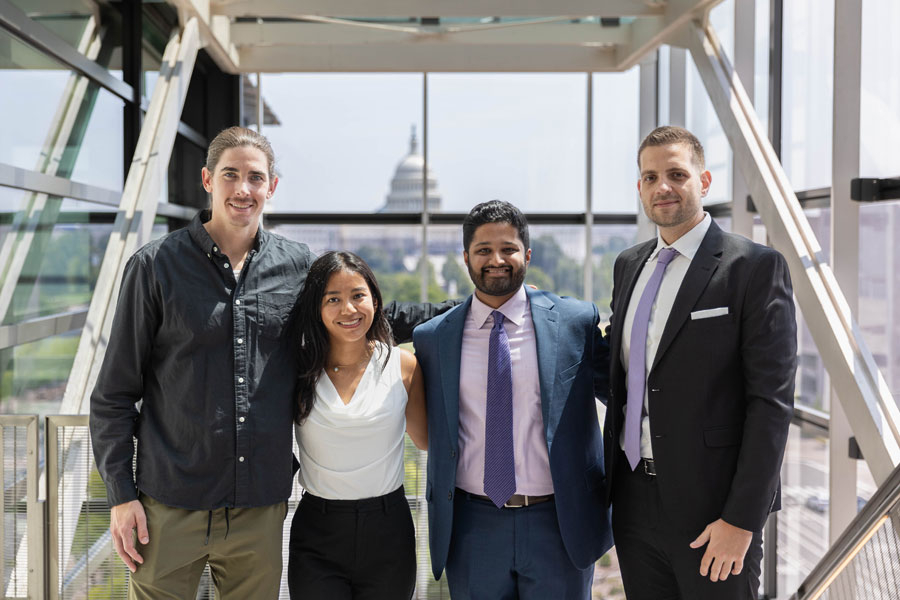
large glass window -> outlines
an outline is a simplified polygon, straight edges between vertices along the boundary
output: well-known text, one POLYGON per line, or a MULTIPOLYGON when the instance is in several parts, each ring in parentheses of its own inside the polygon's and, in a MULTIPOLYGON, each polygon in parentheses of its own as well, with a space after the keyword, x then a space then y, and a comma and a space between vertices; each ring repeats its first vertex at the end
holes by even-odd
POLYGON ((822 557, 829 546, 827 534, 829 505, 828 480, 828 452, 829 444, 827 432, 811 426, 791 424, 781 475, 782 491, 782 509, 778 514, 777 569, 779 598, 787 598, 789 594, 796 590, 822 557))
MULTIPOLYGON (((798 309, 798 364, 795 385, 795 402, 799 405, 805 406, 826 412, 830 411, 830 396, 827 376, 822 359, 802 312, 798 309)), ((830 244, 831 210, 827 208, 815 208, 804 211, 814 233, 822 248, 822 254, 825 260, 830 260, 831 253, 830 244)))
POLYGON ((429 74, 429 162, 439 175, 446 211, 467 212, 477 203, 492 199, 510 201, 525 212, 583 212, 585 207, 586 79, 584 74, 480 74, 429 74))
POLYGON ((636 160, 639 138, 639 66, 624 73, 599 73, 593 75, 593 119, 592 210, 596 212, 617 213, 635 213, 640 202, 637 190, 638 170, 636 160))
POLYGON ((0 29, 0 88, 6 92, 0 95, 0 114, 9 115, 4 121, 3 142, 0 146, 0 162, 115 190, 121 190, 123 186, 122 124, 123 102, 107 91, 66 69, 0 29))
POLYGON ((90 224, 93 205, 0 186, 0 202, 6 211, 0 213, 0 241, 3 247, 0 282, 0 320, 4 324, 13 324, 32 318, 88 307, 112 225, 90 224))
MULTIPOLYGON (((276 155, 276 166, 280 180, 278 189, 270 202, 273 210, 280 212, 372 212, 386 207, 393 180, 397 182, 399 198, 408 197, 406 186, 421 185, 422 145, 422 74, 282 74, 264 76, 262 84, 266 100, 282 123, 281 127, 265 127, 264 132, 272 142, 276 155)), ((444 166, 438 158, 430 157, 440 194, 444 186, 444 166)))
POLYGON ((593 292, 591 298, 597 305, 602 323, 607 323, 610 319, 613 282, 613 267, 616 259, 621 252, 637 243, 637 226, 633 224, 627 225, 594 225, 592 232, 592 278, 593 292))
POLYGON ((834 7, 834 0, 793 0, 784 4, 783 68, 782 87, 782 162, 795 190, 802 190, 831 186, 834 7))
POLYGON ((885 378, 894 397, 900 400, 900 242, 900 202, 865 204, 860 206, 858 317, 860 329, 867 346, 885 378))
POLYGON ((72 332, 0 350, 0 413, 5 414, 25 413, 54 414, 58 412, 80 337, 80 332, 72 332))
POLYGON ((865 177, 900 177, 900 153, 897 148, 900 137, 900 76, 900 36, 894 35, 900 28, 900 4, 894 0, 866 0, 863 5, 860 128, 861 138, 861 175, 865 177))

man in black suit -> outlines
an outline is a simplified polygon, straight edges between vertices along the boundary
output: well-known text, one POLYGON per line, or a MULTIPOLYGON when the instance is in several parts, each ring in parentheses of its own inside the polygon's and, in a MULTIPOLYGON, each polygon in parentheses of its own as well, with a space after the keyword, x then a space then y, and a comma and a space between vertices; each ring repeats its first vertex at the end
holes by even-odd
POLYGON ((657 238, 626 250, 615 261, 611 324, 611 392, 604 430, 614 537, 628 600, 756 599, 762 552, 761 531, 769 513, 780 508, 779 474, 792 413, 796 354, 796 324, 791 284, 786 262, 777 251, 721 230, 701 208, 711 182, 699 141, 686 129, 663 126, 650 133, 640 146, 638 187, 645 213, 658 227, 657 238))

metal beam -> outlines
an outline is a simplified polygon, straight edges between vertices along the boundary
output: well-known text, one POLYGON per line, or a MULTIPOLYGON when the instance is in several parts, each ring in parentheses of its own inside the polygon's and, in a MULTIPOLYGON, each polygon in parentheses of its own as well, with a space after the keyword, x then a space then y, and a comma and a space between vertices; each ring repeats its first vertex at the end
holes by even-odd
POLYGON ((168 0, 178 11, 183 31, 189 19, 196 19, 203 47, 220 69, 225 72, 231 74, 242 72, 239 68, 239 56, 234 45, 230 40, 230 21, 229 17, 211 14, 209 0, 168 0))
MULTIPOLYGON (((834 0, 833 121, 833 139, 840 142, 832 144, 831 261, 835 279, 843 291, 850 314, 857 315, 859 310, 859 205, 850 199, 850 181, 859 175, 860 153, 860 95, 862 52, 862 6, 858 0, 834 0)), ((833 544, 856 515, 856 486, 846 484, 857 479, 857 462, 847 454, 849 439, 855 434, 850 414, 853 410, 842 397, 842 392, 832 376, 831 387, 831 426, 829 434, 829 541, 833 544)))
POLYGON ((36 171, 30 171, 0 162, 0 186, 4 186, 63 198, 67 198, 111 206, 118 206, 121 198, 121 193, 117 191, 77 182, 65 178, 36 171))
POLYGON ((453 2, 438 0, 385 0, 374 4, 368 0, 211 0, 210 7, 211 14, 232 17, 264 17, 314 15, 348 17, 397 18, 441 16, 446 17, 475 17, 479 16, 534 17, 565 14, 604 17, 636 17, 656 15, 663 13, 665 3, 654 0, 560 0, 551 3, 541 0, 523 0, 515 3, 504 0, 457 0, 453 2))
POLYGON ((8 0, 0 0, 0 25, 28 44, 47 54, 67 67, 87 77, 125 101, 131 101, 133 92, 131 86, 112 76, 109 71, 93 60, 78 51, 53 32, 34 20, 28 18, 18 7, 8 0))
POLYGON ((470 27, 449 29, 414 25, 397 29, 358 27, 352 21, 345 24, 310 22, 238 22, 231 25, 231 42, 237 46, 286 46, 384 44, 393 43, 412 44, 427 43, 447 45, 464 44, 534 44, 608 46, 625 43, 630 40, 627 26, 604 27, 597 23, 566 23, 554 22, 497 27, 470 27))
POLYGON ((198 20, 190 19, 180 37, 173 37, 166 48, 157 82, 137 145, 134 161, 127 177, 118 215, 106 251, 61 407, 61 412, 69 414, 86 414, 89 409, 89 398, 103 358, 116 303, 116 293, 126 261, 136 249, 148 240, 155 216, 162 183, 165 178, 181 113, 200 43, 198 20))
POLYGON ((82 309, 54 315, 32 319, 12 325, 0 326, 0 350, 32 342, 49 337, 77 330, 83 327, 87 316, 87 309, 82 309))
POLYGON ((885 381, 864 341, 843 294, 798 201, 750 101, 712 29, 696 23, 690 28, 689 47, 710 98, 734 153, 735 162, 740 166, 772 244, 786 257, 792 276, 796 297, 869 466, 876 481, 884 483, 900 460, 900 412, 885 381))
POLYGON ((239 50, 241 70, 247 72, 481 72, 604 72, 617 70, 613 49, 571 46, 498 45, 457 45, 424 43, 413 45, 395 45, 375 47, 371 45, 320 45, 301 50, 289 47, 244 47, 239 50))
POLYGON ((692 21, 706 22, 710 9, 723 0, 668 0, 663 16, 635 20, 630 26, 631 42, 620 46, 617 50, 618 70, 624 71, 639 63, 644 57, 665 42, 679 47, 684 45, 684 34, 692 21))

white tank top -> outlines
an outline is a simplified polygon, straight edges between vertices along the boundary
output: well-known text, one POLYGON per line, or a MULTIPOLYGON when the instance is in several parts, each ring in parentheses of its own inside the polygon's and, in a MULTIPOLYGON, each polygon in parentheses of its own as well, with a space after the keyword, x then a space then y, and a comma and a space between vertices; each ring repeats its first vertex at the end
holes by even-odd
POLYGON ((384 345, 379 343, 349 403, 345 405, 327 374, 322 372, 317 383, 312 411, 302 426, 295 426, 300 461, 299 482, 310 493, 326 499, 357 499, 381 496, 399 488, 404 478, 403 456, 406 422, 405 413, 408 397, 402 379, 400 350, 393 348, 387 365, 382 369, 384 345))

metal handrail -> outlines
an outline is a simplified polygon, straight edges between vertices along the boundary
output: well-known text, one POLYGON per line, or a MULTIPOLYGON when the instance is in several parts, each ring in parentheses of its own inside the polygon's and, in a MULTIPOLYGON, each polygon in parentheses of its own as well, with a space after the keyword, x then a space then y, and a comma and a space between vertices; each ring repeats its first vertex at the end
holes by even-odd
POLYGON ((879 488, 807 577, 795 593, 791 596, 791 600, 818 600, 822 595, 866 544, 890 518, 889 514, 900 502, 900 467, 899 465, 879 488))

